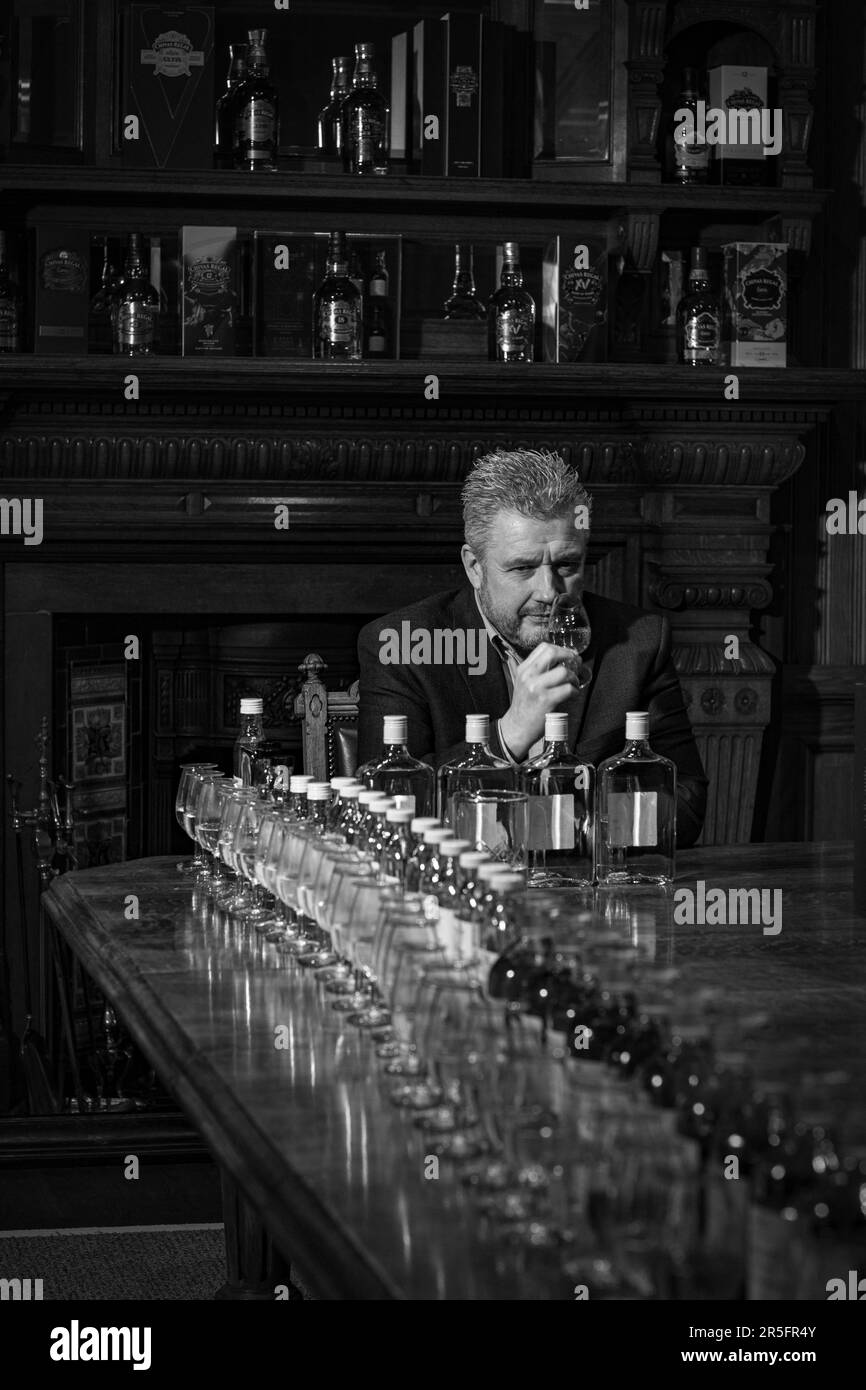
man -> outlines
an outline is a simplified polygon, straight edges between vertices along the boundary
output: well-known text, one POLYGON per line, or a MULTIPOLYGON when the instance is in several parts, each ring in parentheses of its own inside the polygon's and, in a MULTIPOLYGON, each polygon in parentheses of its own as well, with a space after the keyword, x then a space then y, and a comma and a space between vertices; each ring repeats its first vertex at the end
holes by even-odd
POLYGON ((651 746, 677 764, 677 841, 682 848, 696 843, 704 820, 707 784, 672 661, 670 628, 666 617, 584 592, 583 581, 591 501, 575 472, 559 457, 545 452, 517 451, 490 454, 476 461, 463 490, 465 542, 461 554, 469 585, 431 597, 366 626, 359 635, 360 685, 359 762, 373 758, 382 746, 382 715, 406 714, 412 755, 438 766, 458 755, 463 743, 466 713, 491 715, 491 751, 518 765, 541 750, 546 712, 568 711, 570 747, 595 766, 624 748, 626 710, 649 711, 651 746), (582 659, 574 652, 546 641, 548 615, 557 596, 563 594, 580 604, 592 634, 582 659))

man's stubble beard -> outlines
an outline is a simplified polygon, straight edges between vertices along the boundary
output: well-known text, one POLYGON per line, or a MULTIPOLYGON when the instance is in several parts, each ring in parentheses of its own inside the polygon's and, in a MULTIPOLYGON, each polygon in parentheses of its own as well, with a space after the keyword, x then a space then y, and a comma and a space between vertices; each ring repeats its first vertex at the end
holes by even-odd
POLYGON ((538 635, 533 638, 528 646, 520 636, 521 620, 519 615, 515 618, 512 614, 498 608, 493 599, 485 577, 482 572, 482 581, 478 591, 479 603, 485 615, 496 630, 515 650, 521 658, 527 657, 534 648, 545 640, 546 630, 544 626, 539 626, 536 630, 538 635))

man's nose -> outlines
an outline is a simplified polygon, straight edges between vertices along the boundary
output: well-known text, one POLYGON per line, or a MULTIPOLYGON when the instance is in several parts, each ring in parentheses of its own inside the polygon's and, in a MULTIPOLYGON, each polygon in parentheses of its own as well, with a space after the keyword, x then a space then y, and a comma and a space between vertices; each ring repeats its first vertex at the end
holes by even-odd
POLYGON ((551 603, 556 596, 564 591, 564 586, 557 572, 551 566, 541 565, 536 573, 536 596, 539 600, 551 603))

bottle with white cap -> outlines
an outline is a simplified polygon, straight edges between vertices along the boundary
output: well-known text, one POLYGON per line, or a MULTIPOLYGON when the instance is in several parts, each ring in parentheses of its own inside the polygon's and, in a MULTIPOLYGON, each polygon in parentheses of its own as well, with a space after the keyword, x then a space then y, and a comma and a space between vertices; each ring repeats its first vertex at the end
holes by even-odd
POLYGON ((639 884, 666 884, 673 883, 675 868, 676 812, 676 765, 653 751, 649 743, 649 715, 645 712, 627 712, 626 717, 626 744, 623 752, 599 765, 597 793, 597 876, 599 885, 639 884))
POLYGON ((540 755, 526 764, 523 770, 529 801, 528 845, 531 886, 591 886, 594 878, 594 818, 595 768, 568 749, 568 713, 552 712, 545 715, 544 745, 540 755))
POLYGON ((233 774, 244 786, 252 785, 252 762, 259 745, 263 740, 263 699, 259 697, 240 697, 240 729, 234 745, 233 760, 233 774))
POLYGON ((490 715, 473 713, 466 716, 464 748, 457 757, 441 765, 438 772, 438 813, 441 819, 453 825, 453 799, 459 792, 476 791, 523 790, 520 769, 493 754, 489 746, 490 730, 490 715))
POLYGON ((381 754, 357 770, 356 775, 370 789, 375 789, 394 797, 399 809, 408 809, 418 816, 427 816, 433 809, 435 778, 432 766, 413 757, 408 751, 408 717, 404 715, 384 715, 383 749, 381 754))

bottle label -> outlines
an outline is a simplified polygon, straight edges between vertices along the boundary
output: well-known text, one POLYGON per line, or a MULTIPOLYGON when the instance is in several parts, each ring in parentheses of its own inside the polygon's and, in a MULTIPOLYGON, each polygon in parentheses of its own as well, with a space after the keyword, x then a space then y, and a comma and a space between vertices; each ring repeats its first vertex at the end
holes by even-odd
POLYGON ((156 323, 156 313, 154 309, 143 303, 130 302, 119 305, 117 317, 117 336, 120 347, 153 346, 156 323))
POLYGON ((703 312, 693 316, 686 321, 684 332, 684 344, 686 349, 715 349, 719 346, 720 338, 720 323, 718 317, 708 312, 703 312))
POLYGON ((425 894, 422 900, 422 909, 425 920, 429 922, 437 922, 439 915, 439 904, 438 900, 434 894, 425 894))
POLYGON ((320 339, 327 343, 351 343, 355 335, 356 319, 354 305, 347 301, 336 300, 325 304, 322 309, 320 320, 320 339))
POLYGON ((371 334, 368 341, 368 349, 370 353, 374 353, 381 354, 385 352, 386 348, 386 341, 384 335, 380 334, 371 334))
POLYGON ((657 846, 658 840, 658 793, 652 792, 610 793, 608 800, 608 843, 613 848, 657 846))
POLYGON ((18 351, 19 340, 18 319, 15 302, 0 300, 0 351, 18 351))
POLYGON ((547 796, 529 796, 529 809, 528 848, 532 850, 569 850, 575 848, 575 799, 573 794, 557 794, 547 796))
POLYGON ((497 341, 500 351, 511 356, 526 354, 531 350, 530 325, 527 315, 515 309, 506 309, 499 314, 497 321, 497 341))
MULTIPOLYGON (((276 117, 275 108, 270 101, 259 98, 253 98, 246 105, 241 114, 238 127, 240 144, 242 148, 254 145, 269 145, 275 141, 276 117)), ((251 151, 248 157, 255 158, 257 152, 251 151)), ((261 157, 267 152, 261 152, 261 157)))
POLYGON ((690 137, 686 131, 679 137, 674 134, 674 142, 676 162, 678 167, 689 169, 706 169, 709 164, 709 147, 706 143, 698 141, 694 132, 690 137))

